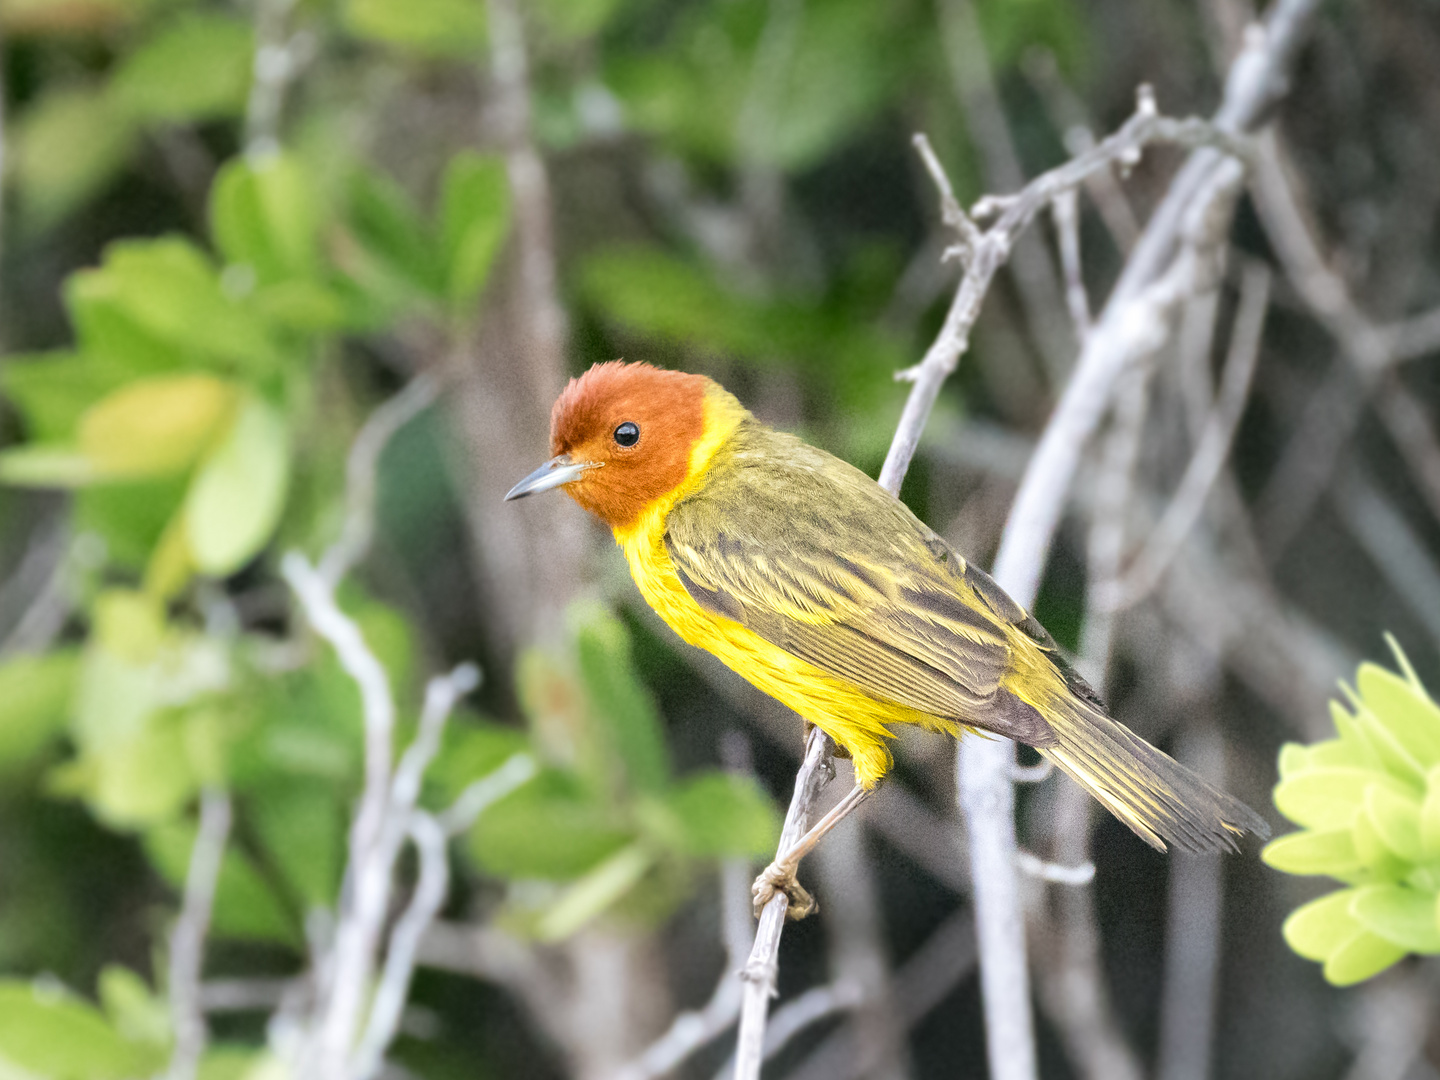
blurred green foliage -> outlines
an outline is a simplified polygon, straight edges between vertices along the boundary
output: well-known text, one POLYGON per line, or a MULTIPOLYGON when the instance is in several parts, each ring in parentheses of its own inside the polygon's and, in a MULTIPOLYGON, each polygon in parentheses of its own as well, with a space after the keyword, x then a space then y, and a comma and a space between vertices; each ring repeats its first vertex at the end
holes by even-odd
POLYGON ((1285 744, 1279 758, 1280 781, 1273 792, 1277 808, 1303 830, 1273 840, 1262 853, 1267 864, 1291 874, 1332 876, 1348 886, 1296 909, 1284 923, 1284 938, 1299 955, 1323 963, 1326 980, 1345 986, 1370 978, 1410 953, 1440 954, 1440 711, 1392 638, 1400 675, 1368 663, 1359 668, 1355 687, 1343 686, 1349 706, 1331 702, 1337 737, 1310 745, 1285 744))

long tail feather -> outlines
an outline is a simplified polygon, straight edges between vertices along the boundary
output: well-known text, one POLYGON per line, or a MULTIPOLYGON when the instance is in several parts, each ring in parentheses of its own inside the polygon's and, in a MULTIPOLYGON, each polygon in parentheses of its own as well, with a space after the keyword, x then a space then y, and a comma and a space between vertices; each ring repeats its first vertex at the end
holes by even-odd
POLYGON ((1198 775, 1129 731, 1085 700, 1071 695, 1045 713, 1056 741, 1037 748, 1150 845, 1164 852, 1169 844, 1190 852, 1238 849, 1237 839, 1247 831, 1268 838, 1269 825, 1244 803, 1210 785, 1198 775))

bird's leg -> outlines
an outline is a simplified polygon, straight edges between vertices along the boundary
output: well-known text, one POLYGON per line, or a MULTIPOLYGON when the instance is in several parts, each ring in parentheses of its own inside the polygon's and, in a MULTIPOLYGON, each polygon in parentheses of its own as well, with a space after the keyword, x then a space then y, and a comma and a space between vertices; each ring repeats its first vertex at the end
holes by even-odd
POLYGON ((800 861, 816 847, 821 839, 871 794, 872 790, 857 784, 832 809, 817 822, 792 846, 772 862, 757 878, 752 888, 754 910, 757 917, 777 892, 784 892, 791 900, 786 916, 794 920, 802 919, 817 910, 814 898, 797 882, 796 873, 800 861))

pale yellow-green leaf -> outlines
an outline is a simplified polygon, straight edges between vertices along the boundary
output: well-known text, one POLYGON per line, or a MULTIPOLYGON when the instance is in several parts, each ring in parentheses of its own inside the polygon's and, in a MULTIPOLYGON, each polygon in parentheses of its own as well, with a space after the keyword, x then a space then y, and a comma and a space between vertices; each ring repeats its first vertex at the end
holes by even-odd
POLYGON ((608 909, 633 888, 654 863, 654 857, 639 844, 632 844, 611 856, 566 888, 559 898, 540 919, 536 931, 541 940, 552 942, 570 936, 608 909))
POLYGON ((1351 827, 1352 837, 1356 852, 1365 868, 1379 879, 1396 879, 1404 875, 1410 865, 1394 852, 1381 835, 1363 804, 1355 813, 1351 827))
POLYGON ((52 487, 67 488, 82 487, 104 478, 102 473, 91 459, 74 447, 39 444, 0 450, 0 483, 26 487, 52 487))
POLYGON ((184 374, 136 380, 109 395, 83 413, 77 434, 80 450, 107 477, 138 479, 168 475, 187 469, 212 445, 219 432, 223 432, 239 398, 235 384, 206 374, 184 374))
POLYGON ((169 1011, 166 1001, 154 992, 145 980, 129 968, 111 963, 101 970, 97 987, 101 1004, 111 1021, 122 1036, 133 1042, 150 1044, 160 1047, 167 1047, 172 1035, 169 1011))
POLYGON ((228 436, 200 466, 190 487, 184 509, 187 541, 196 566, 201 572, 222 577, 238 570, 265 546, 273 532, 283 508, 288 476, 288 435, 283 417, 270 405, 253 396, 242 405, 228 436))
POLYGON ((1390 788, 1374 785, 1367 791, 1365 811, 1379 837, 1389 849, 1401 858, 1412 863, 1420 862, 1424 857, 1420 831, 1420 818, 1421 802, 1408 794, 1401 794, 1390 788))
POLYGON ((170 22, 125 57, 110 86, 113 97, 128 114, 145 121, 174 123, 202 121, 240 114, 246 105, 254 59, 254 32, 247 19, 216 11, 183 14, 170 22))
POLYGON ((1427 859, 1440 858, 1440 765, 1430 770, 1427 779, 1427 788, 1420 812, 1420 829, 1422 846, 1427 859))
POLYGON ((1371 784, 1379 784, 1406 789, 1386 773, 1368 769, 1327 767, 1308 769, 1281 781, 1274 790, 1275 805, 1285 816, 1297 824, 1311 828, 1333 828, 1349 824, 1371 784))
POLYGON ((1357 893, 1351 905, 1352 914, 1371 932, 1409 951, 1428 954, 1440 953, 1440 928, 1436 921, 1436 898, 1434 894, 1399 885, 1390 884, 1363 887, 1357 893))
POLYGON ((402 48, 423 55, 448 56, 477 56, 486 42, 485 5, 468 0, 347 0, 344 10, 345 25, 349 31, 359 37, 402 48))
POLYGON ((99 87, 78 86, 47 91, 17 117, 13 132, 13 182, 18 190, 21 222, 33 229, 44 229, 102 189, 122 170, 136 141, 136 130, 122 109, 99 87))
POLYGON ((1361 931, 1338 947, 1324 963, 1323 974, 1327 981, 1337 986, 1349 986, 1363 981, 1391 966, 1407 955, 1404 948, 1368 931, 1361 931))
POLYGON ((61 732, 68 720, 78 680, 79 668, 78 656, 71 650, 63 649, 40 655, 19 655, 0 662, 0 772, 22 767, 34 759, 61 732))
POLYGON ((10 1080, 118 1080, 153 1075, 162 1069, 167 1055, 154 1045, 133 1043, 123 1038, 95 1007, 59 986, 34 984, 18 979, 0 979, 0 1073, 10 1080))
POLYGON ((93 610, 93 642, 101 648, 133 664, 145 664, 155 659, 165 639, 166 627, 164 608, 147 594, 125 589, 116 588, 104 591, 96 599, 93 610))
POLYGON ((1361 925, 1351 912, 1350 908, 1357 889, 1342 889, 1301 906, 1290 914, 1282 925, 1282 935, 1295 953, 1310 960, 1323 961, 1346 941, 1362 930, 1361 925))
POLYGON ((1355 847, 1351 828, 1320 830, 1305 830, 1277 838, 1266 845, 1262 852, 1262 859, 1267 865, 1286 873, 1301 875, 1336 875, 1353 873, 1363 866, 1355 847))
POLYGON ((1357 688, 1371 710, 1413 757, 1426 769, 1440 762, 1440 708, 1405 679, 1375 664, 1361 664, 1357 677, 1357 688))

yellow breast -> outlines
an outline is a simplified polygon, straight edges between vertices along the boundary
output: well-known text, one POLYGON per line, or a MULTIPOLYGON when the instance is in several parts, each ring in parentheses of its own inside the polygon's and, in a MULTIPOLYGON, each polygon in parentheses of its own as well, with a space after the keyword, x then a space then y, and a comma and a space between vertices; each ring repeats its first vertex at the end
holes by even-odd
POLYGON ((737 622, 704 609, 689 595, 674 567, 664 544, 665 523, 672 506, 703 485, 706 465, 745 415, 727 394, 725 399, 706 400, 705 433, 692 450, 688 480, 650 507, 630 527, 614 530, 617 543, 623 548, 634 579, 646 601, 685 642, 707 650, 756 686, 825 731, 853 756, 857 780, 869 788, 888 770, 892 760, 885 740, 891 735, 886 724, 912 723, 957 734, 955 723, 872 698, 854 685, 784 651, 737 622))

